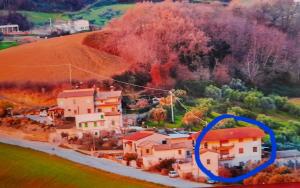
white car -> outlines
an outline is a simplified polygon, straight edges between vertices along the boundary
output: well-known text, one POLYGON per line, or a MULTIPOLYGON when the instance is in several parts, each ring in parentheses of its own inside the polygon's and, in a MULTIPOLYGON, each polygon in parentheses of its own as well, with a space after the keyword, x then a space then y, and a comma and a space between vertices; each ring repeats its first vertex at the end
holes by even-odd
POLYGON ((175 171, 169 171, 168 177, 169 176, 171 178, 175 178, 179 176, 179 174, 175 171))

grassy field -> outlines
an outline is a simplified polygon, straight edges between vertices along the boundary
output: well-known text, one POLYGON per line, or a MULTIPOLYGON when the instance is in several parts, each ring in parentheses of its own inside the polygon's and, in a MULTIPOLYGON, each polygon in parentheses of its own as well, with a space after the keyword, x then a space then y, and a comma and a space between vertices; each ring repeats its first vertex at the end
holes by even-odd
POLYGON ((300 98, 291 98, 289 101, 289 102, 300 106, 300 98))
POLYGON ((44 187, 84 187, 82 188, 91 187, 115 187, 122 188, 129 187, 158 187, 158 185, 132 179, 109 173, 74 163, 60 158, 39 152, 10 145, 0 144, 0 187, 44 187))
POLYGON ((100 26, 102 26, 106 24, 109 21, 114 18, 121 16, 125 11, 134 6, 134 4, 112 4, 114 5, 97 6, 93 6, 87 9, 82 11, 76 12, 69 14, 69 17, 73 19, 84 19, 88 20, 93 24, 100 26))
POLYGON ((3 41, 1 42, 0 43, 0 50, 1 50, 15 46, 19 45, 17 43, 17 42, 3 41))
POLYGON ((42 12, 24 11, 20 11, 20 13, 21 13, 27 17, 35 26, 39 26, 44 25, 48 23, 49 25, 50 17, 52 21, 57 20, 65 20, 69 19, 69 16, 65 15, 62 13, 48 13, 42 12))

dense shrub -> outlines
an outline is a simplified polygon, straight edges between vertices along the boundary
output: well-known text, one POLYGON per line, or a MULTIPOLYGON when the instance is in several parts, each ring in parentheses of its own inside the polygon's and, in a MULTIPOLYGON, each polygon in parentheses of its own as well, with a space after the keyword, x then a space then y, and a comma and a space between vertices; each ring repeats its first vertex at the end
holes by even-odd
POLYGON ((137 158, 137 154, 133 153, 126 153, 123 158, 125 160, 128 162, 133 161, 131 160, 136 160, 137 158))
POLYGON ((270 97, 262 97, 260 100, 260 107, 265 110, 275 110, 276 108, 275 101, 270 97))
POLYGON ((287 97, 283 97, 276 95, 271 95, 270 97, 273 99, 277 108, 277 109, 282 110, 284 105, 288 102, 288 98, 287 97))
POLYGON ((257 115, 255 112, 241 108, 242 107, 234 106, 236 107, 232 107, 228 109, 227 113, 230 114, 231 114, 239 116, 243 116, 251 118, 256 119, 257 115))
POLYGON ((267 116, 263 114, 260 114, 257 116, 257 120, 262 122, 268 126, 272 128, 277 129, 280 125, 280 123, 267 116))
POLYGON ((233 78, 229 84, 229 87, 235 90, 242 91, 246 91, 247 89, 247 87, 246 87, 244 82, 243 81, 239 79, 235 79, 233 78))
POLYGON ((160 163, 155 166, 156 170, 160 171, 164 169, 166 169, 170 171, 171 170, 173 170, 172 166, 173 162, 174 164, 176 160, 173 158, 169 159, 165 159, 159 162, 160 163))
POLYGON ((215 99, 221 99, 222 95, 222 93, 221 89, 218 88, 218 87, 211 85, 209 85, 209 86, 205 88, 205 93, 203 94, 207 97, 209 97, 215 99))
POLYGON ((260 98, 264 95, 260 92, 256 91, 250 91, 250 93, 249 91, 243 101, 245 103, 246 107, 251 108, 249 109, 254 109, 260 106, 260 98))
POLYGON ((283 110, 287 112, 292 115, 296 116, 300 116, 300 106, 295 105, 290 103, 286 103, 283 107, 283 110))

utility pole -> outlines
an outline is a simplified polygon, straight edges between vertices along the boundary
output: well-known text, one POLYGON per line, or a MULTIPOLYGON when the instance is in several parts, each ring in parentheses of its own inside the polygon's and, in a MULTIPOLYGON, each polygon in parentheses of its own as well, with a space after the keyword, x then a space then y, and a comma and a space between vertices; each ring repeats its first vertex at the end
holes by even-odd
POLYGON ((171 90, 169 91, 171 99, 170 102, 171 100, 171 122, 174 123, 174 116, 173 103, 173 92, 172 94, 173 90, 171 90))
POLYGON ((71 87, 72 85, 72 67, 70 62, 69 64, 69 80, 71 87))

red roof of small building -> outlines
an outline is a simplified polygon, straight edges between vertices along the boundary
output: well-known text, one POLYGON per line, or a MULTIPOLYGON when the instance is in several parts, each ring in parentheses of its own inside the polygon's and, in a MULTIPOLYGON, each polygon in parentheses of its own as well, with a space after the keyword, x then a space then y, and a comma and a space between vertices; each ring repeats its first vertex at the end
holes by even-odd
POLYGON ((152 135, 153 133, 154 135, 154 132, 148 131, 143 131, 139 132, 136 132, 130 135, 124 136, 123 139, 126 140, 136 141, 152 135))
POLYGON ((64 90, 63 92, 59 93, 57 98, 64 98, 79 97, 94 96, 95 90, 93 89, 77 89, 73 90, 64 90))
MULTIPOLYGON (((265 136, 265 135, 264 131, 259 128, 253 127, 241 127, 237 128, 230 128, 224 129, 210 130, 204 137, 203 141, 213 141, 228 140, 232 139, 249 138, 261 138, 265 136)), ((200 133, 201 132, 199 132, 192 135, 191 136, 193 140, 196 140, 198 137, 200 133)))

